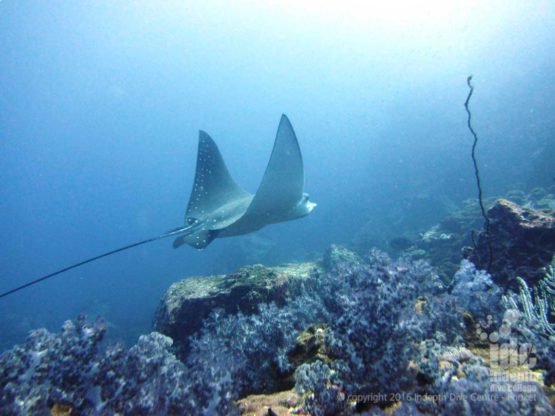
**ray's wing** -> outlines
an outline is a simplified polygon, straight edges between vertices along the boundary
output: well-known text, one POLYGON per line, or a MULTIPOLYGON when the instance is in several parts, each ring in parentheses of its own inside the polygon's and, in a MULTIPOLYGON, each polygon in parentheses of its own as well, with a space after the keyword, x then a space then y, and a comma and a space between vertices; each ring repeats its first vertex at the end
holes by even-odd
MULTIPOLYGON (((187 208, 185 218, 186 224, 190 224, 196 220, 202 221, 208 218, 218 218, 219 227, 226 226, 220 223, 227 218, 224 211, 222 214, 222 208, 234 204, 234 202, 252 198, 252 195, 242 189, 233 179, 228 170, 216 144, 208 134, 200 130, 196 172, 193 187, 187 208)), ((218 228, 215 224, 210 228, 218 228)))
POLYGON ((278 129, 272 153, 261 183, 251 203, 241 221, 254 221, 266 224, 280 220, 292 208, 302 199, 304 184, 304 173, 302 156, 297 139, 291 124, 287 116, 282 115, 278 129))
POLYGON ((184 244, 188 244, 198 249, 205 248, 216 238, 221 231, 242 217, 251 201, 253 196, 238 186, 231 176, 216 144, 206 132, 200 130, 196 170, 193 187, 185 215, 185 226, 183 230, 184 234, 176 238, 173 245, 175 249, 184 244))

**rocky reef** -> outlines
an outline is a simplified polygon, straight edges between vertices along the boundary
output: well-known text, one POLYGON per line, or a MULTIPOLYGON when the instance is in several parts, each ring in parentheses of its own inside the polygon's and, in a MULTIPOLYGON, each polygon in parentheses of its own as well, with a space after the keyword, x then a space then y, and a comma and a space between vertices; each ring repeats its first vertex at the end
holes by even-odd
POLYGON ((513 288, 517 287, 516 277, 518 276, 524 279, 529 283, 534 284, 545 275, 545 267, 549 265, 555 253, 555 217, 552 212, 523 207, 505 199, 500 199, 486 212, 489 223, 489 229, 480 233, 475 249, 470 258, 479 268, 487 269, 498 283, 509 286, 513 288))
POLYGON ((255 313, 258 309, 258 305, 272 303, 282 306, 289 300, 315 287, 319 276, 322 272, 321 266, 316 263, 301 263, 269 268, 262 265, 255 265, 242 268, 235 272, 228 275, 192 277, 172 284, 164 296, 156 312, 153 325, 155 330, 165 334, 176 340, 176 346, 183 354, 187 353, 189 336, 200 329, 204 321, 215 308, 221 309, 227 314, 240 312, 248 314, 255 313))
POLYGON ((548 305, 543 316, 534 306, 539 302, 528 293, 510 292, 495 282, 490 275, 464 259, 450 285, 444 284, 435 270, 422 260, 393 260, 377 249, 360 255, 339 246, 332 246, 318 263, 288 265, 277 268, 251 266, 229 275, 187 279, 171 286, 161 302, 155 321, 156 332, 142 336, 130 350, 103 340, 106 328, 101 321, 89 322, 82 318, 66 322, 57 335, 43 330, 32 331, 27 342, 0 355, 0 407, 5 415, 37 414, 208 415, 256 414, 261 415, 381 415, 433 414, 452 415, 551 415, 555 411, 549 399, 555 372, 552 327, 544 325, 554 305, 548 305))
MULTIPOLYGON (((435 268, 444 282, 448 283, 458 268, 461 258, 470 258, 481 268, 488 269, 489 265, 489 244, 493 251, 493 267, 490 271, 497 282, 517 288, 515 276, 519 275, 532 283, 540 278, 545 270, 542 268, 551 261, 551 257, 555 254, 552 225, 555 211, 555 185, 547 188, 538 187, 526 192, 517 189, 511 190, 501 197, 491 197, 484 200, 490 225, 490 243, 486 237, 484 222, 477 199, 467 199, 457 206, 453 205, 446 216, 433 225, 415 232, 408 231, 398 234, 391 234, 393 230, 379 228, 377 224, 362 231, 373 236, 372 242, 376 245, 376 239, 381 240, 380 248, 395 257, 403 256, 409 258, 426 260, 435 268)), ((359 251, 369 250, 369 246, 353 240, 353 247, 359 251)))

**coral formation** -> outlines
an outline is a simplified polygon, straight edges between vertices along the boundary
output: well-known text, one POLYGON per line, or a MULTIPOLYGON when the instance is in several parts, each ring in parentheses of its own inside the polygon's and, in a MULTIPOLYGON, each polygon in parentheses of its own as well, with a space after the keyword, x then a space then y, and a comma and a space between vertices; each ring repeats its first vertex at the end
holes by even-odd
POLYGON ((483 270, 477 270, 474 264, 467 260, 462 260, 460 267, 453 277, 451 294, 457 298, 458 304, 465 308, 473 317, 484 317, 490 315, 498 317, 502 313, 501 302, 502 291, 492 280, 491 276, 483 270))
POLYGON ((54 335, 43 329, 32 331, 24 345, 16 347, 0 356, 0 406, 6 414, 47 414, 49 408, 55 408, 59 412, 62 405, 81 411, 89 406, 89 391, 97 372, 96 366, 91 365, 97 358, 97 348, 107 329, 100 320, 91 325, 81 317, 74 322, 66 321, 59 335, 54 335))
POLYGON ((534 297, 532 297, 530 289, 523 279, 517 278, 520 285, 519 293, 509 292, 503 299, 505 307, 508 312, 512 312, 513 319, 506 320, 507 327, 511 330, 519 344, 533 346, 538 368, 543 369, 546 383, 550 385, 555 384, 555 324, 553 320, 555 313, 555 276, 553 265, 550 265, 545 276, 534 289, 534 297))
POLYGON ((128 351, 118 345, 111 345, 101 348, 100 343, 107 329, 101 320, 90 324, 82 316, 73 321, 66 321, 60 333, 54 334, 42 329, 33 331, 24 345, 15 347, 0 356, 0 408, 4 415, 101 414, 148 415, 157 414, 180 415, 195 410, 189 394, 185 367, 169 350, 173 340, 157 333, 141 336, 137 344, 128 351))
MULTIPOLYGON (((482 239, 479 243, 477 232, 484 227, 484 221, 481 215, 479 203, 476 199, 468 199, 457 205, 451 204, 447 215, 435 225, 424 228, 417 228, 418 232, 403 230, 394 231, 393 227, 381 228, 383 219, 368 222, 369 227, 362 227, 357 238, 353 240, 353 245, 359 250, 367 250, 374 246, 388 252, 391 256, 425 260, 432 264, 444 282, 448 283, 458 267, 461 259, 479 255, 482 261, 477 263, 480 269, 488 266, 489 247, 485 238, 485 228, 480 234, 482 239), (478 242, 478 250, 472 252, 478 242), (362 242, 366 238, 370 242, 362 242)), ((555 185, 547 188, 537 187, 528 192, 517 189, 510 190, 502 196, 485 198, 484 205, 492 208, 500 197, 519 205, 519 209, 534 211, 543 216, 553 217, 555 209, 555 185)), ((526 241, 522 235, 506 232, 493 238, 501 245, 506 238, 506 245, 516 244, 524 244, 526 253, 537 259, 541 258, 543 267, 549 260, 553 245, 552 238, 545 244, 537 244, 537 241, 526 241), (517 239, 521 239, 521 243, 517 243, 517 239)), ((508 259, 502 253, 491 272, 496 275, 495 266, 503 268, 503 262, 508 259)), ((510 215, 501 220, 501 229, 510 230, 510 223, 502 224, 506 220, 511 220, 510 215)), ((535 265, 536 270, 533 280, 541 279, 542 271, 535 265)), ((513 288, 517 287, 513 272, 510 272, 513 288)), ((499 230, 495 228, 490 229, 490 235, 495 233, 499 230)), ((503 285, 504 276, 496 282, 503 285)), ((492 252, 496 247, 492 243, 492 252)), ((493 253, 494 261, 497 253, 493 253)), ((541 235, 538 228, 537 236, 541 235)), ((528 274, 522 276, 527 279, 528 274)))
POLYGON ((485 268, 490 263, 489 271, 497 283, 514 288, 518 286, 515 276, 519 276, 528 282, 533 284, 543 277, 545 266, 549 264, 555 252, 555 216, 540 211, 522 207, 505 199, 500 199, 487 211, 490 227, 488 237, 484 232, 480 234, 476 248, 470 259, 480 268, 485 268), (491 246, 491 260, 488 259, 488 246, 491 246))
POLYGON ((199 331, 205 319, 216 309, 222 309, 227 313, 234 313, 239 312, 251 314, 257 311, 258 305, 272 302, 282 306, 289 299, 299 296, 303 291, 315 286, 318 276, 321 272, 319 264, 314 263, 302 263, 270 268, 258 265, 241 268, 237 272, 226 275, 205 277, 191 277, 175 283, 169 287, 156 312, 154 320, 154 330, 173 338, 180 356, 184 356, 188 349, 188 342, 191 335, 199 331))
MULTIPOLYGON (((61 332, 55 335, 43 330, 33 331, 25 344, 0 355, 0 405, 4 414, 182 414, 217 415, 250 414, 307 414, 314 415, 387 414, 504 415, 521 414, 550 415, 554 411, 542 388, 553 381, 553 342, 546 339, 522 314, 515 318, 514 308, 526 308, 517 294, 508 308, 502 301, 502 290, 489 275, 464 260, 450 285, 445 285, 433 268, 423 261, 393 260, 375 249, 362 257, 340 246, 331 246, 320 265, 302 265, 276 270, 257 266, 232 275, 209 278, 200 286, 211 289, 200 291, 198 280, 180 294, 203 292, 203 296, 181 296, 176 306, 191 313, 203 298, 203 319, 171 338, 156 332, 141 337, 136 345, 128 350, 117 344, 102 344, 105 328, 101 321, 91 324, 80 317, 74 322, 66 322, 61 332), (230 307, 238 293, 228 288, 244 287, 249 278, 258 283, 240 293, 241 305, 230 307), (514 350, 519 359, 517 363, 509 360, 514 350), (538 360, 532 361, 531 344, 538 360), (220 306, 209 301, 216 295, 220 306), (495 323, 499 321, 503 324, 496 330, 495 323)), ((167 308, 175 286, 161 303, 167 308)))

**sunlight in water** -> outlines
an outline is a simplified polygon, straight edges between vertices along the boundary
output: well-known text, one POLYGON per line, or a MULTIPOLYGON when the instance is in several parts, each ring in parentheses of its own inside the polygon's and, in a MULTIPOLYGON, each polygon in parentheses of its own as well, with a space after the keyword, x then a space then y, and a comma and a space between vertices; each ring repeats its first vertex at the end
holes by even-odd
POLYGON ((441 27, 460 23, 468 13, 476 10, 480 2, 475 0, 466 1, 432 0, 417 1, 405 0, 345 0, 330 0, 324 1, 308 0, 300 2, 296 1, 287 2, 279 1, 274 4, 281 4, 288 3, 288 7, 313 16, 349 21, 353 23, 363 23, 392 28, 402 28, 415 25, 426 27, 441 27))
POLYGON ((292 0, 275 0, 267 3, 277 14, 294 14, 299 20, 307 23, 324 24, 319 30, 332 31, 342 29, 362 35, 373 33, 389 38, 433 38, 433 42, 443 42, 446 35, 463 32, 469 29, 474 29, 488 33, 496 30, 501 26, 525 19, 530 15, 541 13, 541 9, 550 8, 546 2, 539 1, 535 7, 513 0, 500 1, 496 0, 487 1, 471 0, 423 0, 419 1, 407 0, 317 0, 296 1, 292 0))

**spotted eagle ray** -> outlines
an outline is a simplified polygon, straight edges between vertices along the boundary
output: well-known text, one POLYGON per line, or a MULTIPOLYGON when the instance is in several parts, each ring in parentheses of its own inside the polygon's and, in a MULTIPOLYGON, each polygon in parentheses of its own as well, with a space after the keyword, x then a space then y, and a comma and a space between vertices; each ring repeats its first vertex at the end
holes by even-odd
POLYGON ((174 249, 186 243, 197 249, 205 249, 215 238, 236 236, 256 231, 267 225, 296 219, 308 215, 316 206, 304 191, 304 172, 302 156, 298 141, 288 117, 282 114, 272 152, 262 180, 255 194, 251 194, 241 188, 232 178, 216 144, 206 132, 200 130, 195 179, 185 215, 185 225, 178 227, 158 236, 134 243, 85 260, 39 278, 0 294, 0 298, 11 294, 65 272, 101 258, 141 245, 165 238, 177 236, 173 244, 174 249))

